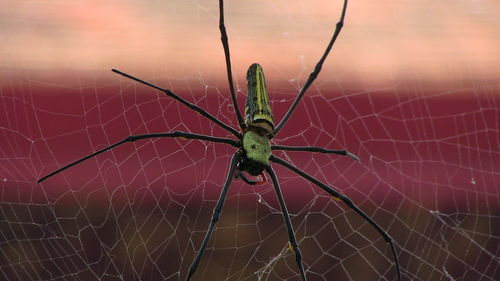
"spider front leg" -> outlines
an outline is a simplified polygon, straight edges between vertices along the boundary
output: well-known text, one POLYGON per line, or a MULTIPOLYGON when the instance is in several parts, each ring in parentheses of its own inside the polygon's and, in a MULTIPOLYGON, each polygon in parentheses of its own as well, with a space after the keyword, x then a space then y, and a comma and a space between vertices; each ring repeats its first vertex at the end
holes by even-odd
POLYGON ((314 69, 310 74, 307 81, 304 84, 302 88, 296 98, 283 118, 275 128, 272 133, 272 136, 276 136, 283 126, 285 125, 299 103, 302 97, 305 93, 309 87, 314 81, 319 74, 323 65, 323 64, 331 50, 344 24, 344 20, 346 12, 348 0, 344 0, 342 10, 339 21, 337 22, 335 30, 332 37, 325 50, 322 56, 317 63, 314 69))
POLYGON ((230 184, 231 183, 236 166, 240 159, 240 155, 237 151, 233 156, 231 160, 230 165, 224 185, 221 193, 215 208, 214 209, 209 228, 206 233, 205 237, 195 258, 192 264, 189 269, 188 274, 186 281, 190 280, 197 269, 199 263, 203 255, 206 248, 207 244, 218 221, 225 201, 230 184))
POLYGON ((230 54, 229 43, 224 21, 224 0, 219 0, 219 28, 221 35, 221 40, 223 47, 225 56, 227 77, 232 101, 240 129, 244 129, 246 126, 242 116, 237 102, 232 74, 230 54))
POLYGON ((294 231, 284 199, 281 190, 279 183, 274 171, 270 165, 266 170, 270 176, 273 183, 278 200, 283 216, 287 230, 291 247, 295 254, 295 258, 301 277, 302 281, 306 281, 305 273, 302 262, 302 254, 297 244, 295 235, 294 231))

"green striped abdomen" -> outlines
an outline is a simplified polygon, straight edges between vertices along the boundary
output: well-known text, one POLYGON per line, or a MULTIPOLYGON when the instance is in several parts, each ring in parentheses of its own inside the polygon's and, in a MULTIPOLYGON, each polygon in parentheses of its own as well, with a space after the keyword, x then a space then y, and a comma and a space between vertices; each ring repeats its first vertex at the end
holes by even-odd
POLYGON ((265 79, 262 67, 258 64, 254 62, 249 68, 247 72, 248 89, 246 106, 245 109, 245 124, 250 128, 259 128, 263 129, 268 133, 272 132, 274 128, 274 120, 266 89, 265 79))

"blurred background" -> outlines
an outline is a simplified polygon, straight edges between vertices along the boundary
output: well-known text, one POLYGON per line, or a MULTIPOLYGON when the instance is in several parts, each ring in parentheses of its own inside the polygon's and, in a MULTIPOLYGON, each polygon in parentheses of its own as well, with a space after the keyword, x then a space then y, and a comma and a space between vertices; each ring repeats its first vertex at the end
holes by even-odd
MULTIPOLYGON (((80 164, 37 185, 36 180, 56 169, 130 135, 179 130, 231 138, 230 134, 162 93, 112 73, 114 67, 169 89, 236 128, 237 124, 229 96, 223 50, 220 42, 218 1, 0 1, 0 276, 6 280, 183 280, 206 231, 234 149, 228 146, 197 141, 162 139, 127 144, 80 164)), ((500 93, 500 2, 491 0, 425 1, 350 1, 342 31, 319 76, 273 143, 287 145, 309 145, 348 150, 362 158, 359 163, 344 157, 297 152, 275 153, 352 198, 354 202, 394 238, 404 280, 498 280, 499 273, 500 93)), ((332 35, 342 7, 341 1, 228 1, 225 6, 225 16, 239 106, 243 108, 246 95, 246 69, 252 62, 263 65, 275 118, 280 121, 317 62, 332 35)), ((340 202, 334 201, 317 187, 285 169, 274 164, 303 254, 308 280, 397 280, 389 245, 369 224, 340 202)), ((288 250, 286 230, 272 185, 249 186, 236 179, 232 184, 223 215, 193 280, 299 280, 293 254, 288 250)))

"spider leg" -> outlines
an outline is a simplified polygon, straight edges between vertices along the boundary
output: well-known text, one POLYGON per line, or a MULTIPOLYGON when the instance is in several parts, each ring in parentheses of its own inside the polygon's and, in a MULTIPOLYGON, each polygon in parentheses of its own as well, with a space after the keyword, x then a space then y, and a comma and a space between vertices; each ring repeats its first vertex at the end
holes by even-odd
POLYGON ((260 180, 251 180, 246 177, 241 171, 237 170, 235 173, 235 178, 239 178, 243 180, 246 183, 250 185, 262 185, 266 183, 267 181, 267 179, 264 173, 259 174, 260 180))
POLYGON ((224 19, 224 10, 223 6, 224 6, 223 0, 219 0, 219 27, 221 35, 221 41, 223 46, 225 57, 227 74, 230 92, 234 108, 240 129, 244 129, 246 126, 243 119, 238 105, 234 88, 234 83, 232 75, 230 54, 228 38, 225 26, 224 19))
POLYGON ((291 106, 283 118, 280 122, 275 128, 272 133, 272 136, 276 136, 280 130, 286 123, 297 106, 300 101, 302 97, 321 71, 322 66, 328 55, 340 32, 343 26, 348 1, 344 0, 344 2, 340 18, 336 25, 336 27, 332 37, 324 52, 322 56, 316 65, 313 72, 311 72, 307 80, 302 88, 291 106))
POLYGON ((148 86, 156 89, 163 92, 168 96, 171 97, 197 112, 208 119, 214 122, 221 127, 228 131, 234 135, 238 138, 240 138, 240 134, 238 131, 224 123, 209 113, 205 110, 196 105, 191 103, 180 97, 171 91, 167 89, 162 88, 151 83, 116 69, 112 69, 112 71, 125 77, 141 83, 148 86))
POLYGON ((295 254, 295 259, 300 272, 301 277, 302 281, 306 281, 305 273, 302 262, 302 255, 300 250, 297 244, 296 239, 289 215, 281 190, 278 180, 274 171, 270 165, 266 170, 270 176, 273 183, 283 216, 289 237, 290 245, 293 250, 295 254))
POLYGON ((287 168, 301 176, 307 180, 313 183, 334 197, 342 201, 349 207, 357 213, 367 221, 371 225, 375 228, 390 246, 394 258, 398 279, 400 281, 401 281, 401 275, 400 271, 399 262, 396 254, 394 242, 387 232, 384 231, 377 223, 354 204, 351 199, 337 191, 326 185, 312 176, 284 160, 276 156, 272 155, 270 158, 271 161, 279 164, 287 168))
POLYGON ((301 151, 314 152, 321 153, 336 154, 344 156, 348 156, 357 161, 360 161, 359 157, 345 150, 331 150, 320 147, 310 146, 300 146, 296 147, 292 146, 274 145, 272 145, 271 148, 272 150, 276 150, 297 151, 301 151))
POLYGON ((229 144, 235 147, 238 147, 238 142, 232 139, 215 137, 178 131, 173 131, 175 132, 150 134, 134 135, 130 136, 112 145, 95 152, 71 163, 39 179, 36 183, 39 183, 54 175, 80 163, 84 161, 100 154, 118 146, 128 142, 132 142, 143 139, 152 138, 158 138, 169 137, 176 138, 195 139, 208 141, 212 142, 223 143, 229 144))
POLYGON ((237 151, 233 156, 231 160, 225 183, 215 208, 214 209, 209 228, 206 233, 204 239, 194 260, 188 271, 188 275, 185 280, 188 281, 190 280, 197 269, 199 263, 203 255, 206 248, 207 244, 218 221, 226 198, 229 187, 233 177, 234 172, 237 163, 240 159, 240 155, 237 151))

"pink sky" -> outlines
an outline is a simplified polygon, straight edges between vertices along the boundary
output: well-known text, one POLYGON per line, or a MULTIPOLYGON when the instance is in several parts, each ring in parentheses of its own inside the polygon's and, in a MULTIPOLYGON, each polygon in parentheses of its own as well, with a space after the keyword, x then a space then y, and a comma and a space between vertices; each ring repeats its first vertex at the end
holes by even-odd
MULTIPOLYGON (((59 70, 63 69, 101 71, 115 66, 137 74, 144 72, 158 76, 166 74, 169 78, 200 77, 205 80, 225 78, 222 47, 219 40, 217 1, 81 1, 2 1, 0 15, 2 21, 0 56, 3 66, 13 69, 59 70)), ((491 0, 473 1, 466 0, 448 1, 385 1, 350 1, 345 26, 320 79, 348 80, 354 76, 363 77, 364 81, 391 80, 414 78, 426 80, 451 81, 467 79, 495 79, 500 73, 500 2, 491 0)), ((227 1, 226 6, 226 19, 236 79, 242 80, 249 63, 260 62, 272 78, 287 81, 304 78, 317 60, 331 35, 342 5, 341 1, 282 1, 227 1)))

